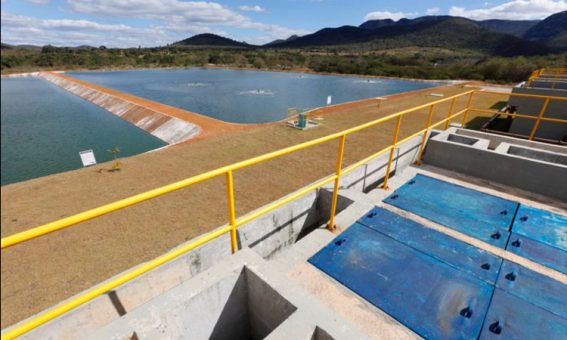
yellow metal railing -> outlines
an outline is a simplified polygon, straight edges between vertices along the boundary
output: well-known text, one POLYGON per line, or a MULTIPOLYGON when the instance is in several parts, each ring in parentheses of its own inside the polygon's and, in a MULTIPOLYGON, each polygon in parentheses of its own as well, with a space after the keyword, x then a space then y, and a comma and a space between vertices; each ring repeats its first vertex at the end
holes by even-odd
POLYGON ((534 81, 538 79, 545 81, 551 81, 551 87, 553 90, 556 86, 557 82, 561 82, 566 81, 563 76, 567 75, 567 68, 544 68, 533 71, 528 79, 527 84, 528 88, 532 86, 534 81))
POLYGON ((446 129, 452 120, 462 115, 462 126, 466 121, 468 114, 477 113, 507 114, 515 117, 535 120, 531 140, 541 120, 567 124, 567 120, 543 117, 550 100, 567 100, 567 98, 472 90, 395 113, 349 129, 229 165, 130 197, 53 222, 12 235, 1 239, 1 249, 6 248, 136 204, 222 175, 226 177, 228 216, 229 224, 206 234, 189 243, 135 268, 103 284, 81 294, 62 304, 40 314, 4 333, 1 340, 12 339, 29 331, 151 270, 227 233, 230 235, 232 253, 238 251, 237 228, 271 211, 329 183, 334 182, 330 215, 328 226, 331 231, 335 227, 334 222, 336 211, 340 178, 356 168, 389 151, 388 162, 382 188, 387 189, 395 150, 397 146, 418 136, 422 135, 416 163, 420 164, 428 134, 431 130, 443 124, 446 129), (335 173, 283 198, 242 217, 236 218, 233 177, 234 171, 330 141, 338 139, 338 153, 335 173), (343 168, 343 159, 346 137, 354 133, 394 119, 396 122, 391 145, 355 163, 343 168), (492 94, 512 96, 524 96, 544 99, 545 103, 537 116, 533 116, 503 113, 496 111, 472 108, 471 105, 474 95, 492 94), (424 109, 428 111, 424 128, 400 140, 399 135, 402 123, 402 116, 424 109), (450 101, 447 117, 432 124, 435 106, 450 101), (465 108, 453 113, 457 102, 462 97, 466 102, 465 108))
POLYGON ((521 114, 496 111, 483 109, 469 108, 463 116, 463 127, 468 113, 471 112, 495 114, 509 116, 516 118, 534 120, 534 124, 528 137, 529 140, 534 140, 536 132, 541 122, 567 123, 567 120, 563 119, 544 117, 544 114, 548 107, 551 100, 562 101, 567 101, 567 97, 549 96, 514 93, 509 93, 489 91, 482 91, 482 93, 492 94, 496 95, 513 96, 524 97, 536 99, 544 99, 542 106, 536 116, 521 114))

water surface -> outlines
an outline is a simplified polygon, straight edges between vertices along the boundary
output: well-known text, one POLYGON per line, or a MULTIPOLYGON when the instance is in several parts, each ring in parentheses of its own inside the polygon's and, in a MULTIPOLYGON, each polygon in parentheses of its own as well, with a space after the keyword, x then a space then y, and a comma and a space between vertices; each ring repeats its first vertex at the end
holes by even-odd
POLYGON ((437 86, 438 83, 345 76, 333 76, 296 73, 217 69, 190 68, 180 69, 143 70, 102 72, 71 72, 70 75, 86 81, 187 110, 204 114, 225 121, 241 123, 258 123, 278 121, 287 117, 289 108, 304 110, 326 105, 327 97, 331 95, 333 104, 437 86))
POLYGON ((112 155, 106 151, 118 145, 121 150, 121 156, 134 155, 166 145, 166 143, 103 109, 68 92, 41 78, 31 77, 27 78, 1 78, 1 185, 12 183, 47 175, 80 168, 83 167, 78 152, 88 149, 93 149, 98 162, 111 161, 112 155))

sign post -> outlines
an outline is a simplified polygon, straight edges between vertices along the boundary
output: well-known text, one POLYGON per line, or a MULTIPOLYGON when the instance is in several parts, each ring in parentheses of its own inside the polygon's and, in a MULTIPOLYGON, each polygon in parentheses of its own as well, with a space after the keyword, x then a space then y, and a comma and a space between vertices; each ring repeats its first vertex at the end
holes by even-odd
POLYGON ((93 166, 91 165, 96 165, 96 159, 94 153, 94 152, 91 148, 90 150, 80 151, 79 154, 84 167, 93 166))

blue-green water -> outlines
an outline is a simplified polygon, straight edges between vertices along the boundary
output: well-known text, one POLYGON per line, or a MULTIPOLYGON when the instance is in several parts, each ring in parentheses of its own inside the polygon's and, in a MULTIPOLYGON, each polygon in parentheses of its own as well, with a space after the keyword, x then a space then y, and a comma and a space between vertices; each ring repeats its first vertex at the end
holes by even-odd
POLYGON ((164 142, 105 110, 66 91, 40 78, 2 78, 1 85, 1 185, 12 183, 60 172, 81 168, 82 164, 79 155, 82 150, 93 149, 98 162, 109 161, 113 156, 106 151, 118 145, 121 150, 120 156, 134 155, 166 145, 164 142))
MULTIPOLYGON (((69 73, 81 79, 142 97, 231 122, 246 123, 257 123, 277 121, 287 117, 289 108, 307 109, 326 105, 327 96, 331 95, 333 104, 431 87, 439 84, 432 83, 357 77, 328 76, 294 73, 192 68, 188 69, 175 69, 69 73)), ((75 169, 82 167, 78 151, 93 149, 99 163, 113 159, 108 149, 119 146, 122 151, 121 156, 129 156, 160 147, 166 144, 142 130, 104 110, 40 78, 3 78, 1 86, 1 185, 75 169)))
POLYGON ((189 69, 174 69, 98 72, 73 72, 69 74, 83 80, 191 111, 200 113, 225 121, 241 123, 257 123, 277 121, 286 118, 289 108, 307 109, 326 105, 327 96, 331 95, 333 104, 431 87, 439 84, 413 81, 355 77, 317 75, 296 73, 191 68, 189 69))

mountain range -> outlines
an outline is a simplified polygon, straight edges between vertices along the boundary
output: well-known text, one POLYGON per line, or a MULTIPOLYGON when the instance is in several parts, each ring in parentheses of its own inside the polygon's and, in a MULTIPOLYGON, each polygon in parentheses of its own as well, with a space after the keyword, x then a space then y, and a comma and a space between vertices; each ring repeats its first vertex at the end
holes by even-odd
POLYGON ((377 49, 381 47, 389 48, 414 46, 419 47, 433 47, 476 50, 491 55, 509 56, 522 55, 536 55, 567 51, 567 11, 554 14, 543 20, 493 20, 475 21, 467 18, 448 16, 426 16, 413 19, 401 19, 397 21, 389 19, 367 21, 358 26, 343 26, 335 28, 324 28, 314 33, 299 37, 293 36, 287 39, 276 40, 261 46, 239 42, 212 34, 201 34, 172 44, 178 47, 196 47, 249 48, 305 48, 353 46, 377 49))
POLYGON ((175 43, 174 42, 173 46, 183 46, 206 47, 219 47, 244 48, 255 47, 243 42, 239 42, 234 40, 209 33, 205 33, 203 34, 199 34, 175 43))

